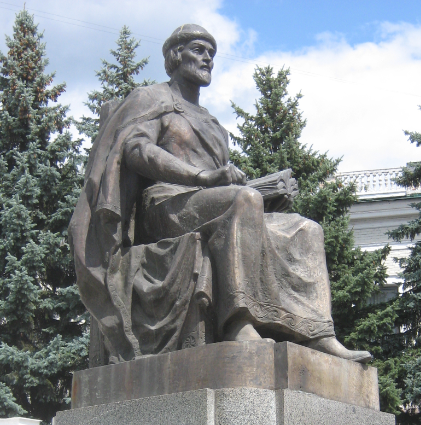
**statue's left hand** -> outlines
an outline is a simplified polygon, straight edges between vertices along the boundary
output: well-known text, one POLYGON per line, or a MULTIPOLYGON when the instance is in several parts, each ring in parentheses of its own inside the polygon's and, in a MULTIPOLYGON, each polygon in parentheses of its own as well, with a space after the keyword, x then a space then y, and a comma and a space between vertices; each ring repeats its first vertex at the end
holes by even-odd
POLYGON ((232 184, 242 185, 246 185, 246 174, 232 164, 229 165, 232 178, 232 184))
POLYGON ((246 184, 246 175, 240 170, 232 164, 229 164, 215 170, 205 170, 199 173, 196 177, 196 183, 198 186, 211 187, 223 186, 227 186, 231 184, 244 185, 246 184))

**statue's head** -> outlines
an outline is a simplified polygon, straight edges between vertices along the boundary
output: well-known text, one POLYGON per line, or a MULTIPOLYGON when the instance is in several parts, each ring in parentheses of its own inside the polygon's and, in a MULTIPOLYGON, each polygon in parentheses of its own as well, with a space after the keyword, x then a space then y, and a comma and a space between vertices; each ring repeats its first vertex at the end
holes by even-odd
POLYGON ((217 45, 214 37, 201 26, 193 24, 185 24, 176 29, 172 34, 165 42, 162 49, 165 60, 165 68, 168 75, 172 77, 177 73, 187 80, 199 86, 208 86, 211 81, 211 73, 213 66, 213 58, 217 49, 217 45))

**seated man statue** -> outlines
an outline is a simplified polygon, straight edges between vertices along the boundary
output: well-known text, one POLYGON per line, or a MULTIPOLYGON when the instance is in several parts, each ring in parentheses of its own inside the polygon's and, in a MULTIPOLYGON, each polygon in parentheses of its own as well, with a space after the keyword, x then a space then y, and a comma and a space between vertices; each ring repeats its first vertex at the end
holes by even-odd
POLYGON ((214 341, 288 340, 349 360, 365 363, 372 358, 369 352, 348 350, 336 340, 331 313, 330 284, 325 260, 323 231, 318 224, 297 214, 265 213, 262 193, 246 185, 246 175, 229 162, 228 137, 226 130, 199 103, 200 88, 209 86, 217 47, 214 37, 198 25, 189 24, 178 27, 163 45, 166 72, 170 77, 170 82, 135 89, 102 123, 88 161, 84 187, 69 228, 82 300, 96 320, 107 342, 111 362, 129 360, 143 354, 157 354, 182 348, 179 340, 192 299, 200 292, 206 308, 211 308, 214 325, 214 341))

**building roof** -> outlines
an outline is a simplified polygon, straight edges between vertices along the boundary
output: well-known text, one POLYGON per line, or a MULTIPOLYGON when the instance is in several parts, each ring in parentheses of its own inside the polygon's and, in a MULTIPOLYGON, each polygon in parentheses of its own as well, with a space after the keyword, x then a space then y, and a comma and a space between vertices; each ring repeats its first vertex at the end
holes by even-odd
POLYGON ((337 176, 346 183, 356 182, 357 188, 357 194, 360 201, 369 200, 373 200, 387 198, 392 198, 421 196, 421 188, 411 188, 407 189, 397 185, 394 180, 401 175, 401 168, 386 168, 384 169, 367 170, 338 173, 337 176))

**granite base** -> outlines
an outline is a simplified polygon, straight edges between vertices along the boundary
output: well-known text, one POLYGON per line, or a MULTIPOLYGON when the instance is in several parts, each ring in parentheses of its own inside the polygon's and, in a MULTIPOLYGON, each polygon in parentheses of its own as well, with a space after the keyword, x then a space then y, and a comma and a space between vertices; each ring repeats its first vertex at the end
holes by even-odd
POLYGON ((356 425, 395 425, 395 419, 393 415, 366 408, 326 399, 305 392, 289 390, 271 390, 252 388, 218 389, 217 390, 205 389, 144 398, 75 409, 58 413, 52 425, 216 425, 356 425))

